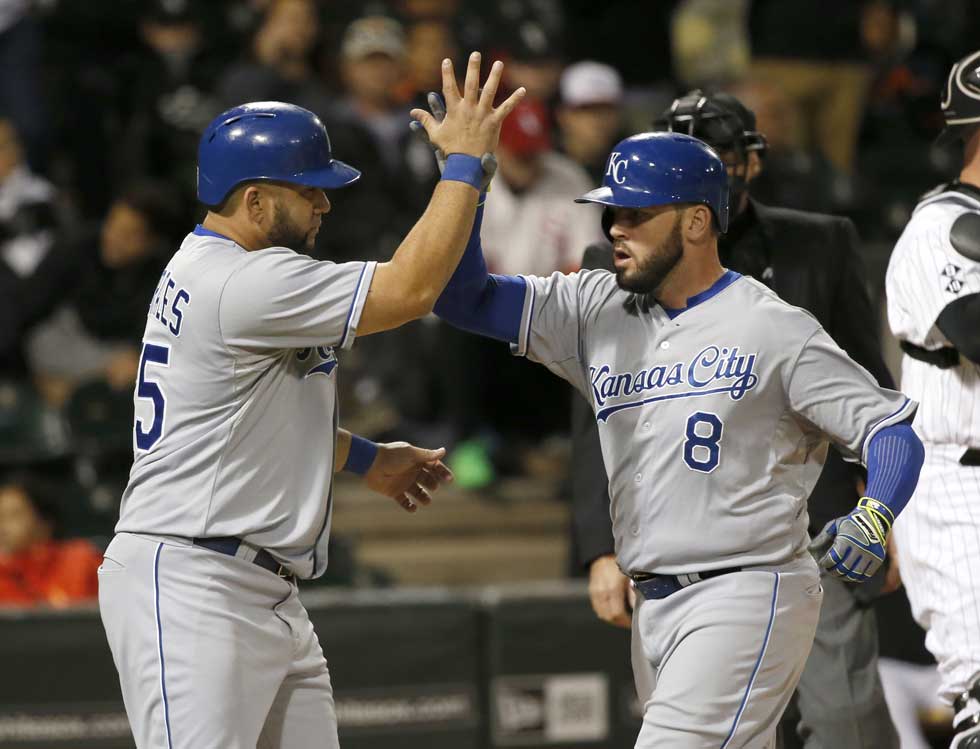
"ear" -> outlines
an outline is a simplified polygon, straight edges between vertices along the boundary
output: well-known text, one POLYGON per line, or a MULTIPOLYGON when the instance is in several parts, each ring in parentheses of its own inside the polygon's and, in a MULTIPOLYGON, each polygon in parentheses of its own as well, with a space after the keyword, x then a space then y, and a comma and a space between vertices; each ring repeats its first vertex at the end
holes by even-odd
POLYGON ((747 183, 750 182, 758 176, 763 171, 763 164, 758 152, 752 151, 748 153, 746 173, 745 179, 747 183))
POLYGON ((263 192, 260 186, 256 185, 249 185, 244 191, 242 197, 242 204, 249 220, 256 224, 261 225, 268 211, 268 201, 267 197, 263 192))
POLYGON ((712 232, 712 214, 710 209, 701 203, 687 208, 681 218, 681 228, 686 239, 693 243, 703 242, 712 232))

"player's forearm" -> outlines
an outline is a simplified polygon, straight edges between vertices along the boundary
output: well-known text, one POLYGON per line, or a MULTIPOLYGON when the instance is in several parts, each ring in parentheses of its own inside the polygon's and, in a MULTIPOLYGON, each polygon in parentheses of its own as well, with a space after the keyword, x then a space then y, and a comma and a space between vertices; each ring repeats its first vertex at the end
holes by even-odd
POLYGON ((482 206, 477 209, 475 220, 461 260, 434 307, 435 314, 456 327, 481 335, 512 343, 517 341, 525 295, 526 283, 519 277, 488 274, 480 240, 483 210, 482 206))
MULTIPOLYGON (((419 318, 430 312, 460 260, 468 234, 472 226, 479 192, 471 183, 445 177, 437 186, 425 212, 397 249, 391 260, 378 266, 373 287, 379 279, 389 275, 397 281, 401 306, 406 319, 419 318)), ((451 163, 461 163, 456 159, 471 159, 463 165, 475 168, 474 175, 483 173, 478 159, 453 153, 451 163)))
POLYGON ((349 431, 342 429, 338 429, 335 440, 334 473, 337 473, 343 470, 346 464, 351 446, 351 440, 352 436, 349 431))
POLYGON ((371 441, 342 429, 338 429, 335 444, 334 473, 346 471, 362 475, 371 467, 377 454, 379 445, 371 441))
POLYGON ((908 422, 885 427, 875 435, 869 444, 868 455, 868 479, 865 495, 886 505, 895 517, 902 511, 915 489, 924 458, 924 448, 908 422))

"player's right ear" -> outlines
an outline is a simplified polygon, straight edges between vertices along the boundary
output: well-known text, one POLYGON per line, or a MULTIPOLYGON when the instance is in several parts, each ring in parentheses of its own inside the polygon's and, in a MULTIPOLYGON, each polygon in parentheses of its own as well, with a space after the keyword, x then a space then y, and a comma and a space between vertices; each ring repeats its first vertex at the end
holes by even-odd
POLYGON ((710 209, 701 203, 685 207, 681 215, 681 226, 682 232, 690 242, 697 244, 704 242, 713 232, 713 215, 710 209))
POLYGON ((265 220, 269 202, 263 194, 261 188, 257 185, 250 185, 244 191, 242 195, 243 207, 250 221, 255 224, 261 226, 265 220))

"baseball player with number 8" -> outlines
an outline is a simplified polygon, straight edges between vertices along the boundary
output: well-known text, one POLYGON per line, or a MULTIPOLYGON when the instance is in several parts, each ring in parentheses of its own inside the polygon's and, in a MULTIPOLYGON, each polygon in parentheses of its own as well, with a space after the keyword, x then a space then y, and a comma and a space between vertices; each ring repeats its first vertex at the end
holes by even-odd
POLYGON ((303 108, 276 102, 246 104, 219 115, 204 132, 199 147, 198 196, 209 212, 167 265, 149 309, 135 396, 134 460, 116 531, 100 571, 100 611, 120 680, 128 717, 139 749, 320 749, 339 746, 332 690, 326 661, 298 594, 296 579, 320 576, 326 567, 334 472, 345 469, 364 476, 367 486, 412 511, 452 476, 440 460, 444 452, 398 443, 377 445, 338 428, 336 348, 350 348, 354 338, 394 328, 428 314, 461 256, 485 176, 481 158, 495 149, 502 120, 524 94, 521 88, 494 110, 492 103, 504 67, 497 61, 479 93, 480 54, 470 56, 462 95, 449 60, 442 67, 447 116, 426 126, 428 136, 447 156, 444 172, 426 211, 388 262, 319 263, 306 256, 330 204, 323 190, 353 184, 361 173, 332 157, 327 131, 317 117, 303 108))
POLYGON ((900 393, 879 387, 868 373, 847 356, 808 313, 785 303, 764 285, 720 266, 716 237, 727 229, 729 192, 724 164, 705 143, 679 133, 644 133, 621 141, 610 155, 602 186, 579 199, 605 206, 603 226, 614 247, 616 273, 599 270, 543 278, 489 275, 479 243, 480 209, 464 256, 436 306, 436 313, 460 328, 508 342, 516 355, 527 356, 573 384, 593 406, 609 481, 617 561, 639 593, 634 617, 634 661, 645 706, 637 747, 663 749, 772 748, 778 721, 798 681, 812 643, 822 595, 817 566, 808 548, 806 501, 820 473, 829 440, 868 469, 867 495, 849 515, 830 522, 811 550, 823 568, 853 583, 868 580, 883 562, 889 529, 913 492, 922 460, 922 446, 909 425, 917 405, 900 393), (654 674, 654 684, 642 686, 642 674, 654 674))

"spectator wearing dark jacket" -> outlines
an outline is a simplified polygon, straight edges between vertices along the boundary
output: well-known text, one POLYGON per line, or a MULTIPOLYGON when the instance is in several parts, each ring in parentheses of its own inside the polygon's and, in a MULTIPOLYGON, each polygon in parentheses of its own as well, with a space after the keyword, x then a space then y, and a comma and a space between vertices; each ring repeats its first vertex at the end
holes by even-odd
POLYGON ((77 385, 87 380, 102 379, 118 390, 130 389, 135 382, 141 339, 145 325, 146 311, 167 259, 179 247, 180 231, 187 226, 180 204, 166 184, 144 180, 124 188, 116 197, 102 223, 84 232, 74 246, 53 263, 52 273, 61 274, 56 311, 29 335, 28 353, 31 369, 49 400, 57 404, 67 398, 77 385))

